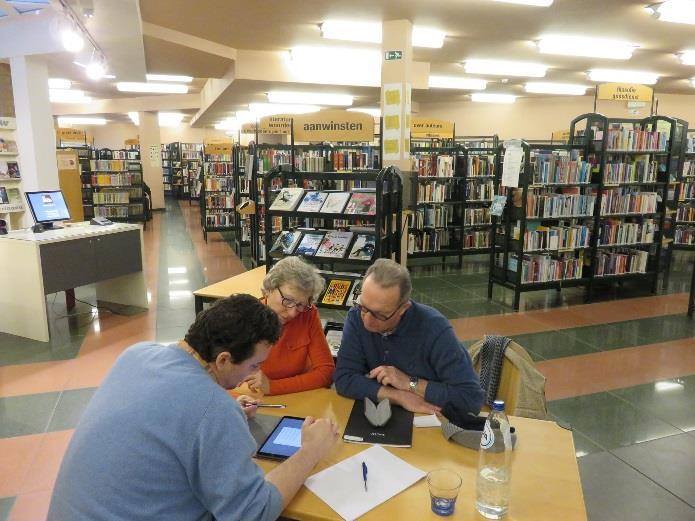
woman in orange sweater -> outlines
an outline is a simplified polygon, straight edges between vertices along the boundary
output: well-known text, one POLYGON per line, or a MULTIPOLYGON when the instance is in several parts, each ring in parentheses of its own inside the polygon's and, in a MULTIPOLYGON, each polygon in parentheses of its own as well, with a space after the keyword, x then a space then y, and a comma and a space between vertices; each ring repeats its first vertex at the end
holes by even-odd
POLYGON ((314 267, 297 257, 287 257, 275 264, 263 280, 263 300, 277 315, 282 325, 281 337, 274 345, 265 361, 261 365, 259 371, 247 377, 245 381, 252 391, 261 391, 267 395, 284 394, 331 386, 335 365, 324 334, 317 309, 313 304, 325 286, 325 282, 314 267))

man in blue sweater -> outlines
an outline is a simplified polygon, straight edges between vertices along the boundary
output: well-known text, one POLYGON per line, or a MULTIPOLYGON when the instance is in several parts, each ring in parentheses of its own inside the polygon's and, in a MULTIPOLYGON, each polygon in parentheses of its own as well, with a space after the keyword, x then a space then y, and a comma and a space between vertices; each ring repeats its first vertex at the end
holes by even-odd
POLYGON ((246 417, 254 412, 258 402, 244 396, 238 401, 231 398, 224 389, 232 388, 257 369, 280 334, 280 324, 274 312, 250 295, 236 295, 219 301, 199 314, 183 340, 176 344, 139 343, 126 350, 118 359, 83 414, 66 453, 55 486, 48 516, 49 521, 239 520, 275 520, 294 496, 318 461, 331 449, 338 436, 336 425, 331 420, 307 418, 301 432, 301 449, 265 476, 253 460, 256 444, 249 431, 246 417))
POLYGON ((451 421, 461 424, 469 413, 478 414, 485 396, 468 354, 458 341, 448 320, 435 309, 409 300, 412 288, 408 269, 391 260, 378 259, 366 272, 361 292, 354 308, 349 311, 345 324, 334 377, 336 389, 340 395, 356 399, 368 397, 375 402, 386 398, 411 411, 421 413, 441 413, 451 421))

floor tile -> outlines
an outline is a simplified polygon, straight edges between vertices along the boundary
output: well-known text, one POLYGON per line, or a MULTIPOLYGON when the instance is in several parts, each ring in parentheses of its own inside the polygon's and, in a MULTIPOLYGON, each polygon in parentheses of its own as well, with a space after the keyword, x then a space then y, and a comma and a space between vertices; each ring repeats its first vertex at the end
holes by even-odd
POLYGON ((47 428, 47 431, 60 431, 75 428, 81 416, 97 388, 88 388, 86 389, 66 390, 61 393, 59 398, 53 415, 47 428))
POLYGON ((455 318, 472 317, 488 315, 499 315, 505 312, 503 306, 487 300, 471 299, 463 299, 459 301, 448 301, 434 305, 439 309, 439 304, 444 308, 440 310, 449 319, 455 318))
POLYGON ((601 452, 584 456, 578 460, 588 518, 592 521, 680 521, 695 519, 695 510, 684 502, 607 452, 601 452))
POLYGON ((188 326, 184 327, 172 327, 160 329, 156 329, 156 335, 155 342, 167 344, 176 342, 184 338, 188 330, 188 326))
POLYGON ((695 456, 695 438, 686 434, 681 434, 617 449, 614 451, 614 455, 653 481, 680 498, 691 506, 695 507, 695 456))
POLYGON ((570 424, 573 428, 589 438, 593 442, 607 449, 611 449, 682 433, 682 431, 609 393, 597 393, 589 395, 548 402, 548 409, 556 417, 570 424))
POLYGON ((636 324, 637 333, 641 339, 641 343, 646 344, 691 337, 695 336, 695 320, 683 313, 675 315, 668 315, 640 320, 636 324))
POLYGON ((0 398, 0 438, 6 438, 41 433, 45 432, 55 409, 60 393, 56 392, 12 397, 0 398))
POLYGON ((529 352, 534 360, 552 359, 557 358, 597 352, 597 350, 583 340, 583 337, 574 329, 569 330, 555 331, 512 336, 512 338, 529 352))
POLYGON ((0 497, 0 521, 6 521, 8 518, 11 510, 15 502, 16 497, 0 497))
POLYGON ((16 499, 15 504, 10 514, 8 521, 41 521, 45 519, 48 513, 52 492, 48 490, 19 495, 16 499))
POLYGON ((603 451, 604 449, 592 441, 587 437, 578 431, 573 430, 573 437, 575 448, 575 452, 577 457, 579 458, 595 453, 603 451))
POLYGON ((156 321, 157 328, 164 329, 169 328, 188 327, 195 321, 195 312, 193 307, 189 308, 169 310, 159 310, 157 314, 157 323, 156 321))
POLYGON ((38 452, 44 434, 31 435, 0 439, 0 472, 0 497, 16 496, 19 492, 27 474, 38 452))
POLYGON ((63 431, 47 433, 43 436, 32 462, 21 485, 19 492, 20 495, 39 491, 52 490, 60 468, 64 455, 74 431, 72 430, 65 430, 63 431))
POLYGON ((601 351, 616 349, 651 343, 643 340, 639 335, 639 321, 625 321, 616 323, 587 326, 564 332, 573 334, 584 342, 590 345, 596 350, 601 351))

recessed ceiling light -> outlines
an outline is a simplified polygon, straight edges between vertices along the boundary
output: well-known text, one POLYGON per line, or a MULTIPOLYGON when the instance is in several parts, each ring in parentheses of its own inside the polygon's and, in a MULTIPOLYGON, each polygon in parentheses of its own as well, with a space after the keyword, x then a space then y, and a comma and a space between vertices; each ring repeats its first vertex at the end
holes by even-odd
POLYGON ((180 125, 184 117, 184 113, 160 112, 158 112, 158 122, 160 127, 175 127, 180 125))
POLYGON ((49 89, 70 89, 72 84, 71 80, 59 78, 49 78, 48 83, 49 89))
POLYGON ((190 76, 173 75, 155 74, 146 74, 147 81, 177 82, 182 83, 189 83, 194 79, 190 76))
POLYGON ((682 64, 687 65, 695 65, 695 50, 683 50, 679 55, 680 60, 682 64))
POLYGON ((118 91, 125 92, 159 93, 184 94, 188 92, 188 86, 180 84, 154 83, 133 82, 118 82, 116 86, 118 91))
POLYGON ((343 106, 350 106, 353 102, 353 96, 344 94, 322 93, 296 92, 280 91, 272 91, 267 93, 268 101, 271 103, 294 104, 311 104, 320 105, 343 106))
POLYGON ((612 69, 592 69, 589 73, 589 77, 591 81, 600 82, 623 82, 641 84, 652 85, 657 82, 659 75, 655 73, 647 71, 620 70, 612 69))
POLYGON ((525 91, 529 93, 554 94, 563 95, 585 95, 587 87, 582 85, 574 84, 543 82, 528 82, 525 86, 525 91))
POLYGON ((646 9, 655 15, 660 21, 667 22, 687 24, 695 24, 695 0, 667 0, 663 2, 650 5, 646 9))
POLYGON ((128 112, 128 115, 132 122, 137 126, 139 126, 139 114, 140 113, 132 111, 134 112, 128 112))
POLYGON ((49 99, 51 103, 91 103, 92 99, 84 94, 83 90, 73 89, 49 89, 49 99))
POLYGON ((381 110, 380 108, 360 107, 353 107, 355 108, 351 108, 347 109, 347 111, 358 112, 360 112, 368 114, 374 117, 380 117, 381 115, 381 110))
POLYGON ((467 90, 484 90, 487 84, 487 80, 480 79, 446 76, 430 76, 428 84, 430 88, 441 88, 467 90))
POLYGON ((289 59, 287 65, 290 71, 298 81, 325 84, 340 84, 374 86, 381 86, 381 72, 382 54, 379 50, 333 46, 299 46, 291 49, 287 55, 289 59))
POLYGON ((516 4, 533 6, 542 7, 548 7, 552 4, 554 0, 494 0, 498 2, 516 4))
POLYGON ((105 125, 107 122, 107 120, 103 118, 89 117, 58 117, 58 122, 61 127, 65 124, 84 125, 105 125))
POLYGON ((473 102, 496 103, 505 103, 507 104, 514 103, 516 99, 516 96, 507 94, 481 93, 476 93, 471 94, 471 98, 473 102))
POLYGON ((413 26, 412 31, 412 46, 416 47, 435 48, 442 48, 446 34, 441 30, 423 27, 413 26))
POLYGON ((537 63, 501 60, 472 59, 465 60, 464 68, 467 73, 478 74, 485 74, 507 76, 544 77, 548 66, 537 63))
POLYGON ((575 36, 551 35, 546 35, 541 37, 538 43, 538 48, 541 53, 571 56, 592 57, 621 60, 625 60, 630 59, 637 45, 628 42, 616 40, 575 36))
POLYGON ((264 103, 249 103, 249 112, 257 118, 279 114, 301 114, 319 111, 322 108, 317 105, 307 104, 302 104, 264 103))

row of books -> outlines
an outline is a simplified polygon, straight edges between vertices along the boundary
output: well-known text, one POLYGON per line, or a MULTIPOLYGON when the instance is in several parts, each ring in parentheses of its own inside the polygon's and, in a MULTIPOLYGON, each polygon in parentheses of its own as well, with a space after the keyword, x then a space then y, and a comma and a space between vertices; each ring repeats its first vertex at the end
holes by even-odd
POLYGON ((0 161, 0 179, 17 179, 21 178, 20 168, 18 162, 14 161, 0 161))
POLYGON ((444 154, 428 153, 420 153, 413 156, 411 160, 413 170, 418 172, 418 176, 423 177, 452 177, 455 175, 454 160, 454 156, 444 154))
MULTIPOLYGON (((523 255, 521 269, 521 284, 550 282, 555 281, 581 279, 583 270, 583 250, 578 252, 562 254, 558 257, 547 255, 523 255)), ((516 271, 518 263, 516 256, 510 256, 508 268, 512 271, 516 271)))
POLYGON ((128 165, 132 162, 121 159, 113 159, 111 160, 90 160, 90 167, 91 171, 127 171, 130 169, 128 165))
POLYGON ((378 156, 373 149, 369 148, 363 151, 351 150, 337 150, 332 152, 333 166, 335 170, 344 170, 363 169, 376 168, 378 165, 378 156))
POLYGON ((453 232, 445 229, 426 229, 422 230, 412 231, 408 234, 408 246, 407 244, 408 253, 429 252, 433 252, 440 251, 449 247, 452 243, 451 236, 453 232))
POLYGON ((295 169, 299 171, 310 172, 323 172, 325 169, 326 158, 315 152, 309 151, 308 153, 295 155, 294 159, 295 169))
POLYGON ((128 191, 119 191, 116 190, 112 191, 108 191, 94 192, 92 195, 94 205, 95 204, 129 204, 130 196, 128 191))
POLYGON ((200 161, 202 156, 201 152, 186 152, 182 151, 181 155, 181 159, 183 160, 192 161, 200 161))
POLYGON ((490 231, 479 231, 470 231, 463 234, 462 240, 464 249, 481 249, 490 247, 490 231))
POLYGON ((683 177, 695 177, 695 159, 689 159, 691 160, 686 159, 683 164, 682 173, 683 177))
POLYGON ((233 164, 230 162, 205 162, 204 173, 207 176, 232 176, 233 172, 233 164))
POLYGON ((182 154, 187 153, 199 153, 203 152, 204 148, 203 143, 188 143, 180 142, 180 149, 182 154))
POLYGON ((594 273, 596 277, 612 275, 618 275, 630 273, 642 273, 646 272, 648 259, 649 255, 647 251, 632 249, 625 249, 614 252, 598 252, 596 259, 596 267, 594 273))
POLYGON ((219 194, 208 194, 205 198, 205 205, 206 209, 222 208, 225 209, 234 208, 234 199, 233 195, 219 194))
POLYGON ((262 173, 267 172, 271 168, 280 164, 291 164, 292 158, 291 154, 289 150, 262 149, 258 149, 256 157, 258 172, 262 173))
POLYGON ((480 225, 491 224, 491 217, 490 208, 468 208, 464 210, 464 225, 480 225))
POLYGON ((620 150, 639 151, 643 150, 650 151, 665 151, 668 146, 669 133, 665 132, 645 130, 622 126, 619 128, 609 128, 607 131, 607 150, 620 150))
POLYGON ((465 187, 466 195, 466 199, 470 201, 491 201, 494 196, 494 183, 491 179, 484 182, 472 181, 467 181, 465 187))
POLYGON ((591 164, 583 160, 578 154, 577 150, 570 151, 555 151, 546 153, 537 151, 533 157, 534 166, 533 173, 533 184, 572 184, 589 183, 591 175, 591 164))
POLYGON ((112 158, 114 160, 139 160, 140 156, 139 155, 139 151, 135 150, 111 150, 112 158))
MULTIPOLYGON (((523 247, 524 251, 551 250, 565 250, 581 248, 587 248, 590 246, 591 230, 588 226, 582 225, 570 225, 548 226, 535 225, 535 223, 527 223, 527 229, 524 235, 523 247)), ((514 230, 514 238, 518 240, 521 223, 518 220, 514 230)))
POLYGON ((691 246, 695 245, 695 228, 691 227, 676 227, 674 235, 674 243, 681 245, 687 245, 691 246))
POLYGON ((452 223, 454 213, 452 207, 445 205, 440 205, 432 207, 418 207, 412 214, 408 215, 408 226, 412 228, 434 227, 445 228, 452 223))
POLYGON ((624 222, 620 220, 614 220, 610 219, 601 223, 599 231, 599 245, 621 245, 644 244, 651 244, 654 240, 655 224, 653 219, 645 219, 640 223, 624 222))
POLYGON ((204 181, 206 191, 219 191, 234 192, 234 187, 233 178, 206 177, 204 181))
POLYGON ((324 305, 351 307, 359 295, 361 286, 361 280, 347 277, 343 278, 342 279, 338 273, 324 276, 326 279, 326 286, 324 290, 317 300, 317 303, 324 305))
POLYGON ((207 211, 205 217, 206 227, 212 227, 216 228, 223 227, 230 227, 234 226, 234 212, 221 212, 213 210, 211 211, 207 211))
POLYGON ((695 182, 681 183, 681 188, 679 196, 681 200, 690 200, 695 199, 695 182))
POLYGON ((119 218, 124 218, 142 216, 143 214, 144 208, 143 204, 138 203, 134 204, 129 204, 126 206, 94 206, 94 216, 98 217, 119 218))
POLYGON ((417 199, 418 203, 423 202, 443 202, 452 199, 455 190, 452 183, 432 181, 427 183, 418 183, 417 190, 417 199))
POLYGON ((676 218, 677 221, 688 222, 695 222, 695 207, 686 206, 682 206, 677 209, 676 218))
POLYGON ((302 188, 282 188, 277 194, 269 210, 280 211, 314 212, 319 213, 376 215, 376 194, 370 191, 360 192, 326 191, 306 191, 302 188))
POLYGON ((572 217, 589 217, 593 215, 594 207, 596 196, 587 194, 561 194, 547 193, 543 194, 529 193, 527 196, 527 209, 526 213, 527 217, 553 218, 572 217))
POLYGON ((634 183, 639 182, 656 182, 659 165, 658 161, 650 161, 648 156, 638 156, 633 162, 609 162, 605 164, 604 179, 604 184, 634 183))
POLYGON ((119 173, 117 174, 91 174, 91 184, 94 186, 125 186, 137 184, 142 184, 142 173, 119 173))
POLYGON ((620 188, 618 189, 604 190, 602 194, 601 205, 601 214, 604 215, 630 213, 656 213, 658 194, 655 192, 650 192, 632 191, 627 188, 620 188))
POLYGON ((205 154, 205 163, 213 162, 232 163, 232 158, 231 154, 205 154))
POLYGON ((472 154, 468 156, 467 163, 467 169, 466 176, 471 177, 490 176, 494 175, 494 162, 495 156, 493 155, 472 154))
POLYGON ((301 230, 282 231, 270 250, 271 256, 298 255, 341 259, 345 258, 355 260, 371 260, 375 252, 375 235, 370 233, 357 233, 350 231, 343 231, 301 230))

